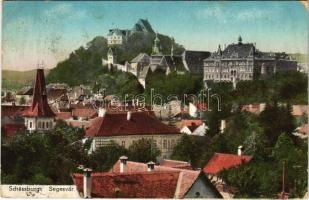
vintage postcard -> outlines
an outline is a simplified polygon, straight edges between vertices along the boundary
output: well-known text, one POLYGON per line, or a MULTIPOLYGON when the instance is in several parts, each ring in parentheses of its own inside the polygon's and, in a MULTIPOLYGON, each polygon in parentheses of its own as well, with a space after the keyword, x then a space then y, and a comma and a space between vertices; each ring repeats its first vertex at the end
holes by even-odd
POLYGON ((1 198, 89 198, 180 199, 184 198, 225 199, 237 198, 266 199, 308 198, 308 1, 2 1, 1 74, 1 198))

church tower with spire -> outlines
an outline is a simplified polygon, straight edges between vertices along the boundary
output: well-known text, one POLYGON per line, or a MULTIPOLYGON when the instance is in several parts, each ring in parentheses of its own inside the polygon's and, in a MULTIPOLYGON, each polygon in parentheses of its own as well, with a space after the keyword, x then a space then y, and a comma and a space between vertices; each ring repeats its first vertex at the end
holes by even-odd
POLYGON ((154 40, 154 45, 152 49, 152 55, 158 55, 162 54, 161 51, 160 42, 160 38, 159 40, 158 35, 156 32, 156 36, 154 40))
POLYGON ((38 67, 36 75, 35 85, 33 90, 33 94, 32 103, 22 116, 25 118, 25 125, 27 129, 31 132, 36 130, 41 131, 53 129, 54 126, 55 116, 54 112, 53 112, 48 103, 47 96, 45 80, 44 71, 42 67, 43 66, 38 66, 38 67))

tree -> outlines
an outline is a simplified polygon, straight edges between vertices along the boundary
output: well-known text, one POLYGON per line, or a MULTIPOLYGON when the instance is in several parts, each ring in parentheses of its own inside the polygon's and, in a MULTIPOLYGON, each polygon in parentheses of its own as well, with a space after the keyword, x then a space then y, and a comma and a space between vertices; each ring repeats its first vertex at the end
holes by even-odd
POLYGON ((123 147, 113 142, 109 145, 101 147, 94 152, 90 155, 90 161, 88 164, 93 170, 98 171, 106 171, 110 169, 116 162, 119 158, 119 157, 124 155, 128 155, 128 151, 123 147))
POLYGON ((19 101, 19 104, 22 105, 26 104, 26 100, 25 97, 21 97, 19 101))
POLYGON ((274 145, 276 143, 277 139, 282 132, 284 132, 288 134, 291 134, 295 129, 295 120, 292 115, 289 106, 285 107, 286 106, 278 106, 276 102, 272 103, 274 104, 267 104, 264 111, 259 115, 259 121, 264 129, 265 133, 269 140, 270 144, 274 145))
POLYGON ((191 163, 192 167, 196 168, 201 167, 203 167, 205 163, 201 163, 201 157, 203 154, 203 152, 208 151, 207 147, 211 147, 209 146, 207 140, 208 142, 209 138, 205 136, 201 137, 202 136, 190 136, 186 134, 183 134, 181 138, 179 143, 175 147, 172 155, 171 158, 175 160, 181 160, 186 161, 191 163))
POLYGON ((138 162, 143 162, 145 163, 151 161, 156 162, 157 158, 157 157, 161 155, 161 153, 152 139, 147 139, 143 138, 141 139, 136 141, 131 145, 129 146, 128 151, 129 156, 130 160, 138 162))

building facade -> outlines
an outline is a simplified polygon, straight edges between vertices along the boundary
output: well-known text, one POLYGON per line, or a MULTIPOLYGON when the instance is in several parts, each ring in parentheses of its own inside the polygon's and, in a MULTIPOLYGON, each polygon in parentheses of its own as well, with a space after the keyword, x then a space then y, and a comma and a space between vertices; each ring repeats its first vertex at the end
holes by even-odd
POLYGON ((126 148, 127 148, 135 142, 141 139, 152 139, 154 143, 161 152, 161 156, 159 159, 169 158, 172 153, 174 148, 181 137, 181 133, 175 128, 168 125, 164 124, 157 119, 153 114, 147 112, 143 112, 111 113, 103 113, 98 118, 94 119, 90 127, 86 131, 86 137, 92 138, 92 144, 91 151, 95 151, 100 147, 109 145, 114 142, 126 148))
POLYGON ((204 81, 224 82, 235 82, 243 80, 254 80, 254 79, 266 77, 280 71, 297 70, 297 62, 291 59, 291 57, 283 52, 284 53, 276 53, 262 52, 255 48, 255 44, 251 43, 242 43, 242 39, 240 36, 237 44, 231 44, 222 50, 220 44, 217 51, 211 54, 209 58, 204 59, 204 81))

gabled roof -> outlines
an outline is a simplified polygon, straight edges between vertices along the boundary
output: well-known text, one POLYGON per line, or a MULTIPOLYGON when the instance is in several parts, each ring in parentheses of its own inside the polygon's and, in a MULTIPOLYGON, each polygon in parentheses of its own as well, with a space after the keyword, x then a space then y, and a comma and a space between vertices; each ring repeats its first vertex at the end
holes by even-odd
POLYGON ((165 124, 160 121, 152 115, 151 115, 146 112, 132 112, 130 120, 127 120, 127 113, 106 113, 104 117, 98 117, 94 119, 89 129, 86 130, 86 136, 90 137, 101 136, 117 136, 134 135, 138 135, 173 134, 180 134, 178 130, 175 128, 165 124))
POLYGON ((11 117, 22 116, 24 112, 30 109, 32 107, 28 106, 24 106, 8 105, 2 105, 1 108, 1 115, 2 117, 7 116, 11 117))
MULTIPOLYGON (((163 166, 159 166, 155 165, 154 171, 159 172, 181 172, 181 177, 178 194, 176 195, 180 198, 183 198, 185 195, 189 190, 200 174, 200 171, 188 170, 163 166)), ((125 171, 126 172, 130 173, 135 172, 146 172, 148 168, 147 164, 129 161, 127 161, 125 171)), ((118 160, 115 164, 111 170, 111 172, 118 173, 120 170, 120 161, 118 160)), ((177 178, 178 180, 178 175, 177 178)))
POLYGON ((16 93, 18 95, 33 95, 33 87, 26 87, 16 93))
POLYGON ((96 110, 91 108, 76 108, 72 110, 72 116, 75 117, 83 117, 94 118, 98 115, 96 110))
POLYGON ((54 117, 55 115, 53 111, 51 109, 48 104, 47 97, 45 79, 44 74, 44 70, 42 69, 37 69, 36 79, 34 89, 32 104, 30 108, 31 109, 29 109, 23 113, 23 116, 36 117, 54 117))
POLYGON ((203 73, 203 69, 204 65, 203 64, 203 60, 207 58, 211 55, 211 53, 207 51, 189 51, 187 50, 183 52, 184 59, 186 62, 190 71, 190 72, 195 73, 203 73))
MULTIPOLYGON (((140 172, 118 173, 92 173, 92 197, 97 198, 173 198, 176 190, 179 173, 178 171, 155 172, 149 172, 140 172)), ((83 192, 83 174, 73 174, 73 180, 75 185, 77 186, 77 190, 81 193, 83 192)))
POLYGON ((168 66, 169 66, 172 71, 186 71, 186 68, 184 66, 183 61, 181 56, 174 56, 166 55, 168 56, 164 56, 168 66))
POLYGON ((143 59, 148 59, 149 61, 150 57, 150 56, 145 53, 141 53, 139 54, 134 58, 132 59, 131 63, 137 63, 141 61, 143 59))
POLYGON ((239 44, 232 44, 228 45, 226 49, 224 49, 222 56, 225 57, 229 58, 230 57, 236 56, 240 58, 248 57, 249 56, 251 51, 254 47, 255 46, 251 43, 247 43, 245 44, 239 43, 241 44, 237 43, 239 44))
POLYGON ((189 162, 174 160, 163 159, 165 160, 161 161, 160 166, 175 168, 180 169, 185 169, 192 170, 192 167, 190 163, 189 162))
POLYGON ((56 115, 56 119, 59 120, 66 120, 71 118, 72 117, 72 113, 70 112, 57 112, 55 113, 56 115))
POLYGON ((62 100, 62 99, 64 100, 68 98, 66 97, 65 99, 62 98, 66 96, 67 92, 67 90, 66 89, 58 88, 51 88, 49 89, 48 90, 47 95, 49 100, 53 100, 57 99, 58 100, 62 100))
POLYGON ((248 162, 253 158, 250 156, 244 155, 238 156, 240 155, 231 154, 219 153, 215 153, 208 163, 207 164, 203 169, 204 173, 211 174, 217 174, 224 169, 229 169, 240 165, 248 162))

